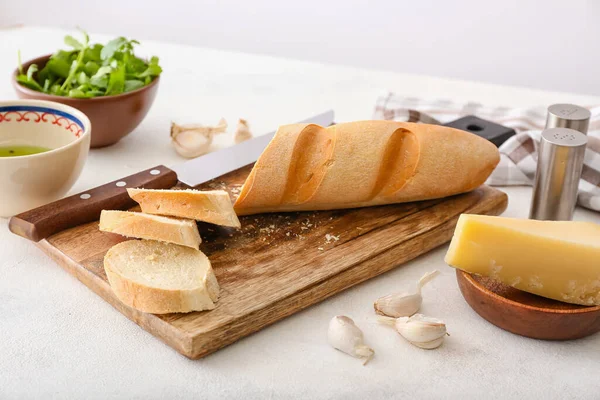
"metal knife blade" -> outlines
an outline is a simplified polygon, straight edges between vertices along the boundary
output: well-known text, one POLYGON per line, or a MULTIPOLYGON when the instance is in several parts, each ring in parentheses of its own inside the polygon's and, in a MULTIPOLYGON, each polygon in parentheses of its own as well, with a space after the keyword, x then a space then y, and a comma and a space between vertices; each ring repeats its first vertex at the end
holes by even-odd
MULTIPOLYGON (((177 165, 172 168, 177 174, 179 180, 192 187, 211 180, 222 175, 247 165, 256 161, 276 133, 275 131, 224 149, 204 155, 186 162, 177 165)), ((334 121, 334 111, 331 110, 299 122, 300 123, 314 123, 325 127, 331 125, 334 121)))

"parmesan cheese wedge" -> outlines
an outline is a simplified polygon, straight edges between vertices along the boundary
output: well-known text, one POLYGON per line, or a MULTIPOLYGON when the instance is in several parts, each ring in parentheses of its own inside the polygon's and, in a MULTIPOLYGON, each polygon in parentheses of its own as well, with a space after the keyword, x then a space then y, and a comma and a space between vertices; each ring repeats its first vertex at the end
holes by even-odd
POLYGON ((445 261, 451 266, 466 272, 488 277, 527 292, 564 302, 585 305, 600 305, 600 225, 586 222, 522 220, 498 217, 462 214, 459 219, 445 261))

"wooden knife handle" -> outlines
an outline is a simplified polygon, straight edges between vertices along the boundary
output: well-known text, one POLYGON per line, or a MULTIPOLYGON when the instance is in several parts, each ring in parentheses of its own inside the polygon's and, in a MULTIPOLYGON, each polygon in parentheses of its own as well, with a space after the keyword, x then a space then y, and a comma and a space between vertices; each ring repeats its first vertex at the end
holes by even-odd
POLYGON ((59 200, 14 216, 10 219, 9 228, 13 233, 33 241, 37 242, 63 230, 99 219, 102 209, 128 209, 136 204, 127 193, 126 188, 166 189, 175 186, 178 182, 176 173, 166 167, 161 165, 72 196, 59 200))

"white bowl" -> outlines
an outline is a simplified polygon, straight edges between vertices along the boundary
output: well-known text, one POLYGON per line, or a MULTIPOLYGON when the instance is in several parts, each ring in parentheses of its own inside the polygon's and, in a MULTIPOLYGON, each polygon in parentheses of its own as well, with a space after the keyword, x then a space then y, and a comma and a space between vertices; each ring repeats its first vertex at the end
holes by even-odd
POLYGON ((37 146, 52 149, 46 152, 24 156, 0 157, 0 217, 8 217, 56 200, 65 195, 79 177, 89 152, 91 133, 91 124, 86 115, 74 108, 55 102, 36 100, 16 100, 14 101, 0 101, 0 147, 11 146, 37 146))

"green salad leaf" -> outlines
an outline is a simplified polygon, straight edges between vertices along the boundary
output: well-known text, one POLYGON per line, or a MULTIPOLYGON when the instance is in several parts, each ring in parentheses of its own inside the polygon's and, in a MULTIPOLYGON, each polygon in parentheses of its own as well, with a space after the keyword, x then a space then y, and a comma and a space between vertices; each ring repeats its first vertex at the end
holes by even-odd
POLYGON ((83 40, 79 40, 70 35, 64 37, 64 42, 71 50, 58 50, 49 59, 43 68, 39 69, 38 65, 32 64, 24 71, 21 62, 20 51, 18 55, 18 69, 17 82, 31 89, 45 93, 76 98, 87 98, 116 95, 136 90, 146 86, 162 73, 158 57, 151 57, 149 61, 135 56, 134 48, 140 42, 122 37, 115 38, 105 45, 99 44, 90 44, 89 37, 86 32, 82 31, 83 40))

